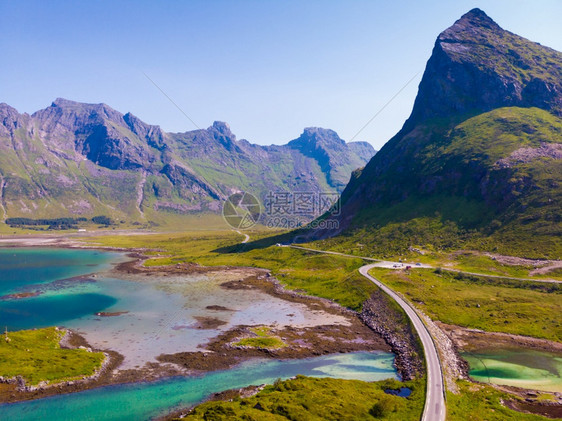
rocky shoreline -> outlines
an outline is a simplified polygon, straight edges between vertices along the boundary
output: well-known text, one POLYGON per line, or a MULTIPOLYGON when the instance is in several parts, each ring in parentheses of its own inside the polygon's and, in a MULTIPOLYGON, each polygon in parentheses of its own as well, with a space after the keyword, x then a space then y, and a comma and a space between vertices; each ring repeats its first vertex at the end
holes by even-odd
POLYGON ((424 371, 423 350, 412 327, 407 318, 401 311, 391 305, 390 300, 382 291, 377 290, 371 296, 363 305, 363 309, 360 315, 361 320, 374 331, 380 334, 390 346, 395 355, 395 365, 400 375, 403 380, 411 380, 422 375, 424 371))

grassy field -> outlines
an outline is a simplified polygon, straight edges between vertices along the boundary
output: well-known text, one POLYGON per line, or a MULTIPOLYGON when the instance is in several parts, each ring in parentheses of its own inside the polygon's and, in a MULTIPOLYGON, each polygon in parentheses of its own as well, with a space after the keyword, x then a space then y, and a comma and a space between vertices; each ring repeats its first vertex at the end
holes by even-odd
POLYGON ((35 385, 42 381, 54 383, 91 375, 100 367, 104 359, 103 353, 92 353, 82 349, 61 349, 59 345, 60 340, 64 334, 64 331, 52 327, 43 329, 8 332, 9 341, 6 341, 4 334, 0 339, 0 376, 11 378, 19 375, 23 377, 27 384, 35 385))
POLYGON ((467 250, 449 253, 439 253, 429 252, 424 255, 413 253, 407 256, 409 261, 425 263, 430 264, 435 267, 450 268, 468 272, 519 278, 548 279, 553 279, 562 280, 562 269, 556 269, 543 274, 530 274, 536 267, 529 263, 511 264, 503 263, 490 255, 483 254, 479 252, 467 250))
POLYGON ((242 346, 263 349, 277 349, 282 348, 288 345, 279 337, 274 335, 270 333, 270 328, 265 326, 250 328, 250 331, 256 336, 245 338, 243 338, 233 345, 242 346))
POLYGON ((469 272, 481 273, 495 275, 503 275, 511 277, 530 278, 544 279, 545 278, 553 279, 560 278, 556 272, 548 273, 544 275, 529 275, 534 268, 532 264, 522 265, 508 265, 495 260, 491 257, 474 252, 460 252, 453 254, 448 254, 437 258, 435 265, 452 263, 454 268, 469 272))
POLYGON ((376 268, 370 272, 390 287, 402 293, 430 317, 445 323, 491 331, 531 336, 561 342, 562 338, 562 324, 558 315, 562 312, 562 286, 558 285, 475 277, 436 270, 414 270, 407 272, 376 268))
MULTIPOLYGON (((386 247, 385 244, 392 242, 395 237, 387 238, 376 236, 372 236, 366 231, 362 236, 354 235, 349 237, 335 238, 317 241, 310 244, 310 248, 335 251, 353 255, 397 261, 401 259, 405 261, 426 263, 436 267, 446 267, 471 272, 494 275, 501 275, 513 277, 562 280, 562 270, 558 269, 539 275, 529 275, 536 268, 531 264, 511 264, 503 263, 482 251, 478 251, 476 247, 464 249, 458 244, 459 248, 442 249, 431 244, 408 246, 404 243, 401 250, 386 247), (373 242, 377 242, 377 246, 373 246, 373 242)), ((402 235, 411 242, 410 232, 406 230, 402 235)), ((401 240, 402 236, 398 236, 397 242, 401 240)), ((413 244, 425 244, 422 242, 413 244)))
MULTIPOLYGON (((106 246, 134 248, 142 247, 162 250, 158 252, 149 252, 151 259, 146 262, 147 266, 176 264, 182 262, 189 262, 209 266, 225 265, 257 267, 269 269, 288 288, 301 290, 313 295, 334 300, 343 306, 356 310, 360 309, 362 304, 377 287, 360 275, 357 270, 364 262, 360 259, 352 259, 343 257, 331 256, 284 247, 272 246, 252 249, 248 246, 240 243, 244 236, 231 232, 196 232, 181 234, 165 234, 130 236, 111 236, 89 239, 95 243, 106 246)), ((249 232, 253 240, 261 238, 271 232, 249 232)))
MULTIPOLYGON (((136 231, 145 230, 149 235, 150 231, 165 232, 189 231, 194 232, 203 231, 207 232, 216 231, 224 231, 229 228, 221 215, 205 213, 184 215, 176 214, 166 214, 165 217, 160 213, 152 211, 147 211, 150 222, 134 222, 116 219, 112 219, 112 225, 107 226, 96 224, 91 221, 81 222, 78 224, 78 228, 87 230, 87 232, 106 233, 111 235, 112 231, 119 230, 131 230, 136 231)), ((48 226, 39 226, 33 227, 25 226, 16 226, 12 227, 6 224, 0 223, 0 235, 55 235, 74 234, 78 232, 77 229, 53 230, 48 230, 48 226)))
POLYGON ((510 420, 533 421, 548 420, 548 418, 536 415, 522 413, 508 408, 501 404, 501 400, 509 400, 514 398, 514 397, 489 386, 471 383, 467 381, 457 381, 460 390, 460 394, 447 393, 447 421, 501 421, 510 420))
MULTIPOLYGON (((492 331, 525 335, 558 341, 562 341, 562 325, 557 316, 562 310, 562 287, 559 285, 478 277, 435 270, 413 270, 409 273, 385 269, 374 269, 373 274, 391 287, 404 294, 432 318, 446 323, 492 331)), ((305 291, 310 294, 334 300, 344 306, 357 310, 376 288, 356 271, 365 262, 360 259, 319 254, 290 248, 273 246, 246 250, 245 245, 236 245, 242 238, 239 234, 231 232, 165 235, 104 237, 94 240, 105 245, 128 247, 153 247, 163 251, 151 253, 153 258, 147 261, 147 265, 163 265, 181 262, 192 262, 204 265, 231 265, 260 267, 270 269, 287 287, 305 291)), ((507 267, 485 256, 466 255, 461 253, 455 256, 460 268, 486 272, 483 268, 488 268, 488 272, 513 276, 526 276, 525 269, 520 267, 507 267)), ((251 233, 253 239, 264 237, 264 232, 251 233)))
POLYGON ((255 396, 243 399, 237 398, 230 402, 210 402, 200 405, 184 419, 191 420, 299 420, 369 420, 378 419, 402 421, 419 420, 424 404, 424 380, 403 383, 393 380, 388 380, 372 383, 351 380, 323 379, 299 376, 295 379, 279 382, 266 388, 255 396), (391 395, 384 392, 385 389, 397 389, 405 386, 412 389, 412 393, 408 398, 391 395))
MULTIPOLYGON (((191 420, 300 420, 386 420, 415 421, 419 420, 424 404, 424 381, 420 380, 402 383, 395 380, 388 380, 371 383, 357 381, 313 378, 299 376, 295 379, 277 382, 250 398, 234 397, 230 402, 212 401, 199 405, 184 419, 191 420), (384 393, 385 389, 397 389, 401 387, 408 387, 413 391, 409 397, 399 397, 384 393)), ((501 400, 514 399, 512 396, 485 385, 478 385, 465 381, 459 381, 460 394, 447 393, 447 419, 451 421, 501 421, 512 419, 527 421, 537 421, 548 419, 537 415, 525 414, 509 409, 501 404, 501 400)))
POLYGON ((394 261, 401 261, 406 264, 414 265, 418 262, 431 265, 436 268, 447 269, 473 273, 526 279, 549 280, 562 280, 562 268, 555 269, 543 274, 530 274, 536 269, 534 265, 530 263, 511 264, 505 263, 494 257, 475 250, 464 250, 448 252, 436 251, 431 248, 415 247, 416 250, 421 250, 423 254, 411 250, 405 253, 391 254, 382 254, 372 253, 361 243, 357 243, 352 247, 347 247, 341 244, 334 243, 333 240, 322 240, 302 245, 313 249, 334 251, 344 253, 358 258, 363 257, 394 261))

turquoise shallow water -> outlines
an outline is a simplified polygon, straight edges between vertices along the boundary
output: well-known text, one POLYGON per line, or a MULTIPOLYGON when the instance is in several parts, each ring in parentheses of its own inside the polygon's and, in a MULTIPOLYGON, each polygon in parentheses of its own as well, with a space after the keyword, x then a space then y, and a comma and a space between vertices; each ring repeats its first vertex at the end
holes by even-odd
POLYGON ((508 349, 499 349, 485 350, 474 353, 462 353, 463 358, 469 363, 470 369, 469 374, 475 380, 483 382, 553 392, 562 392, 562 354, 558 354, 519 348, 512 348, 508 349))
POLYGON ((91 345, 100 349, 113 349, 125 357, 120 369, 133 369, 155 360, 158 355, 200 350, 200 346, 227 330, 238 325, 273 325, 314 326, 319 324, 344 323, 346 318, 312 311, 302 304, 289 302, 258 291, 226 290, 220 286, 224 281, 240 279, 235 269, 215 275, 172 274, 149 276, 132 275, 108 271, 113 263, 124 260, 123 254, 92 250, 38 249, 23 249, 0 249, 0 280, 4 295, 25 292, 36 292, 40 295, 25 298, 0 300, 0 326, 7 326, 9 330, 15 330, 55 325, 72 329, 82 334, 91 345), (218 318, 223 324, 215 329, 198 329, 198 319, 204 317, 218 318), (116 317, 100 317, 97 313, 102 311, 121 313, 116 317), (229 310, 213 310, 218 304, 229 310))
MULTIPOLYGON (((125 356, 131 365, 142 363, 142 355, 136 356, 136 349, 149 356, 193 348, 217 334, 219 330, 200 330, 191 325, 196 315, 210 315, 207 305, 220 304, 237 310, 210 313, 232 324, 253 324, 284 320, 306 322, 305 309, 264 294, 224 290, 218 286, 223 281, 188 276, 147 279, 142 282, 104 277, 103 273, 93 276, 86 275, 108 270, 112 263, 124 259, 121 254, 87 250, 41 249, 0 249, 0 295, 39 291, 40 295, 28 298, 0 300, 0 325, 8 325, 11 330, 53 325, 60 325, 78 329, 93 345, 120 350, 134 349, 125 356), (125 316, 98 318, 96 311, 129 311, 125 316)), ((256 384, 271 383, 276 379, 302 375, 373 381, 397 377, 392 353, 377 352, 343 354, 291 361, 252 360, 230 370, 213 372, 201 377, 178 377, 155 382, 113 386, 38 400, 0 406, 0 420, 145 420, 164 414, 173 409, 193 405, 215 392, 256 384)))
POLYGON ((0 249, 0 296, 25 292, 41 292, 43 295, 21 299, 0 300, 0 324, 11 330, 16 330, 55 325, 103 310, 116 303, 116 298, 100 292, 68 289, 70 283, 75 285, 81 283, 63 280, 109 269, 112 263, 123 258, 121 254, 93 250, 17 248, 13 249, 0 249))
POLYGON ((30 285, 42 284, 86 274, 106 269, 121 254, 92 250, 61 249, 51 248, 0 248, 0 296, 13 292, 25 292, 30 285))
POLYGON ((29 420, 93 420, 97 421, 110 420, 148 420, 157 416, 163 415, 172 410, 193 405, 215 392, 236 388, 267 383, 271 384, 278 378, 285 379, 299 374, 318 377, 331 377, 372 381, 396 377, 392 353, 358 353, 342 354, 299 360, 279 361, 261 360, 248 362, 230 370, 213 372, 201 377, 189 377, 173 378, 156 382, 106 387, 73 394, 63 395, 32 401, 13 404, 0 405, 0 419, 24 421, 29 420))

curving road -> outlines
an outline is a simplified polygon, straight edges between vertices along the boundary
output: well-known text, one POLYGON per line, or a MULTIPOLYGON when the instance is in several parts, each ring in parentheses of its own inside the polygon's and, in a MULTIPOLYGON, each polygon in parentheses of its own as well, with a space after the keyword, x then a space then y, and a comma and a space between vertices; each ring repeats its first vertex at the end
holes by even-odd
MULTIPOLYGON (((444 378, 440 359, 433 339, 426 326, 412 306, 396 292, 368 273, 370 269, 384 265, 393 265, 399 263, 393 262, 388 262, 371 258, 361 258, 363 259, 377 262, 360 267, 359 272, 365 277, 376 285, 398 303, 410 319, 422 343, 426 362, 427 374, 426 398, 424 408, 421 419, 423 421, 444 421, 446 417, 445 390, 443 379, 444 378)), ((289 245, 293 248, 316 252, 356 258, 360 256, 347 255, 343 253, 328 251, 323 251, 297 246, 289 245)))
MULTIPOLYGON (((400 295, 369 274, 369 270, 375 267, 383 267, 397 269, 403 269, 407 263, 394 262, 330 251, 323 251, 299 246, 278 244, 278 246, 287 247, 325 254, 329 254, 360 259, 376 262, 362 266, 359 270, 361 274, 376 285, 398 303, 410 319, 422 343, 425 357, 427 372, 427 381, 426 398, 421 421, 444 421, 446 417, 445 388, 443 372, 440 358, 433 339, 428 329, 414 308, 400 295)), ((464 272, 471 275, 493 278, 498 278, 551 283, 561 283, 562 281, 547 279, 519 278, 506 276, 464 272)), ((410 268, 433 268, 432 266, 425 264, 415 264, 410 268)), ((464 271, 454 269, 442 268, 442 270, 459 273, 464 271)))
POLYGON ((375 264, 368 264, 359 269, 361 274, 375 284, 399 304, 402 309, 406 312, 418 334, 423 346, 425 356, 427 371, 427 377, 426 398, 421 421, 444 421, 446 416, 445 393, 442 368, 438 353, 433 340, 426 326, 411 305, 398 294, 368 273, 371 268, 378 266, 375 264))
MULTIPOLYGON (((377 262, 373 267, 376 267, 401 270, 408 266, 412 269, 436 269, 437 267, 431 265, 425 264, 410 263, 387 261, 379 259, 347 254, 338 252, 329 251, 325 251, 293 245, 282 245, 282 246, 314 252, 326 254, 330 254, 353 258, 359 258, 363 260, 377 262)), ((440 267, 440 270, 457 273, 462 273, 466 275, 472 275, 482 277, 503 279, 535 282, 544 283, 551 283, 558 284, 562 283, 561 280, 512 277, 507 275, 496 275, 479 273, 444 267, 440 267)))
POLYGON ((240 243, 243 244, 247 243, 250 239, 250 236, 247 234, 245 234, 239 231, 240 230, 234 230, 239 234, 245 236, 244 240, 240 243))

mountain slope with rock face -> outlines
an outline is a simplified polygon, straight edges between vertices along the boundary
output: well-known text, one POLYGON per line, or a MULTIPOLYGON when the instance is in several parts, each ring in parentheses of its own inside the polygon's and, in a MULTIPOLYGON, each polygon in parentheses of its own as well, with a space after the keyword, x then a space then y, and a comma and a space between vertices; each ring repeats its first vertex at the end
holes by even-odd
POLYGON ((527 253, 542 256, 562 251, 562 104, 562 53, 532 42, 502 29, 481 10, 475 8, 439 35, 423 76, 411 115, 402 128, 371 160, 363 170, 355 172, 343 194, 339 230, 315 232, 316 238, 342 233, 361 236, 361 240, 394 235, 402 250, 411 245, 436 244, 445 248, 466 238, 479 238, 477 244, 504 247, 506 251, 519 252, 527 242, 527 253))
POLYGON ((105 215, 130 221, 147 221, 162 219, 169 213, 181 214, 219 210, 221 201, 236 191, 244 190, 263 198, 268 191, 342 191, 353 169, 364 165, 375 153, 370 144, 359 142, 347 144, 332 131, 318 128, 306 129, 302 136, 312 130, 317 136, 309 141, 310 149, 302 150, 292 145, 261 146, 237 139, 226 123, 216 122, 207 129, 181 133, 166 133, 157 126, 148 125, 130 113, 123 114, 104 104, 86 104, 58 98, 52 105, 31 115, 21 114, 7 104, 0 104, 0 207, 4 220, 8 217, 51 218, 105 215))

